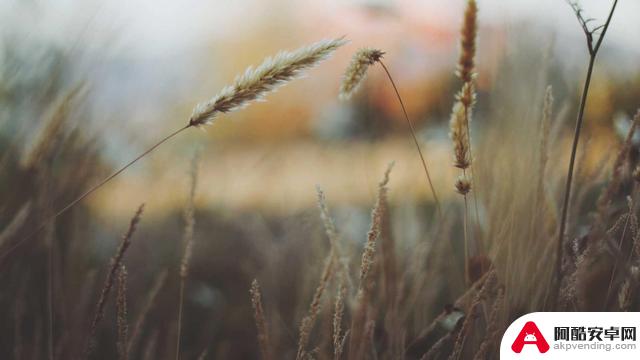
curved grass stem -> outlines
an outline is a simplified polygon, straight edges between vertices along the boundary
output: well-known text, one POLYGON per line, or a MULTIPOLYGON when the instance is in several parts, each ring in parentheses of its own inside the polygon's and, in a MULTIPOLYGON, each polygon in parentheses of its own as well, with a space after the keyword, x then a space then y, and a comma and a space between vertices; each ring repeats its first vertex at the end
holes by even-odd
POLYGON ((438 198, 424 157, 419 144, 414 127, 408 116, 407 112, 402 99, 400 95, 396 85, 388 69, 382 61, 383 60, 378 60, 379 63, 384 70, 392 86, 401 106, 403 113, 410 130, 412 137, 421 160, 422 165, 426 175, 437 209, 439 216, 442 217, 441 205, 438 198))
POLYGON ((128 168, 147 155, 161 145, 193 125, 189 124, 188 125, 179 129, 168 135, 113 173, 86 191, 74 200, 66 205, 54 214, 47 218, 30 233, 26 236, 12 245, 11 247, 0 256, 0 263, 9 255, 24 243, 42 230, 51 222, 103 186, 123 172, 128 168))
MULTIPOLYGON (((605 35, 607 31, 618 2, 618 0, 614 0, 610 11, 606 21, 602 28, 602 32, 599 36, 595 46, 593 46, 593 31, 589 31, 583 25, 583 30, 586 34, 590 58, 576 122, 566 182, 560 223, 559 228, 556 253, 555 284, 552 290, 552 301, 557 301, 563 276, 562 269, 565 230, 573 177, 576 156, 584 115, 585 108, 591 81, 594 66, 597 55, 605 35)), ((582 18, 578 16, 579 20, 582 18)))

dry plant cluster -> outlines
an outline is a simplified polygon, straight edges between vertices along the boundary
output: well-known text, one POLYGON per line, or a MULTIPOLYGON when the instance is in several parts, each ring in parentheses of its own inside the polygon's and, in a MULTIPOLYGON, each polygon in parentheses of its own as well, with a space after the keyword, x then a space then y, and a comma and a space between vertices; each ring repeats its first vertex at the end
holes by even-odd
MULTIPOLYGON (((193 158, 183 220, 182 242, 177 242, 175 263, 155 273, 143 290, 133 292, 130 284, 141 264, 124 264, 130 248, 136 248, 136 228, 143 224, 143 204, 137 209, 109 264, 102 263, 79 284, 63 284, 53 273, 65 267, 63 263, 84 251, 76 245, 55 243, 72 234, 66 212, 72 212, 89 196, 159 146, 184 131, 213 123, 219 116, 251 104, 318 64, 347 42, 342 38, 321 41, 291 52, 282 52, 239 76, 212 99, 197 106, 186 124, 77 197, 72 189, 56 190, 61 185, 52 179, 54 157, 81 151, 88 162, 96 158, 97 150, 85 151, 91 140, 63 131, 73 105, 83 96, 83 86, 77 86, 60 99, 32 149, 16 164, 33 189, 27 202, 8 197, 7 204, 18 210, 0 230, 0 265, 4 271, 3 284, 31 270, 20 268, 20 258, 35 250, 46 260, 42 271, 29 276, 45 276, 47 287, 37 294, 27 293, 28 287, 15 286, 16 293, 2 293, 3 304, 14 304, 4 310, 13 314, 11 345, 0 339, 12 358, 84 359, 116 357, 120 359, 203 358, 228 358, 228 353, 265 359, 497 359, 501 335, 512 320, 527 312, 564 310, 639 311, 638 282, 640 275, 640 232, 637 215, 640 171, 637 148, 633 139, 640 117, 637 112, 609 167, 590 179, 573 175, 585 164, 578 147, 595 60, 618 2, 614 1, 604 26, 591 29, 577 4, 571 4, 586 35, 589 59, 588 73, 583 91, 567 170, 561 134, 565 110, 557 111, 551 85, 527 90, 539 95, 525 97, 532 115, 523 132, 513 130, 522 125, 499 119, 489 124, 477 124, 486 136, 474 142, 471 130, 476 98, 477 1, 468 0, 462 22, 456 75, 460 86, 453 100, 449 124, 453 166, 460 175, 447 191, 460 193, 460 202, 442 203, 430 176, 429 149, 422 146, 389 68, 383 63, 384 51, 372 48, 359 49, 345 71, 339 97, 346 102, 356 95, 372 66, 379 64, 394 91, 424 169, 426 184, 434 200, 434 211, 424 218, 425 230, 418 241, 408 246, 399 237, 407 234, 395 228, 398 216, 389 200, 393 161, 382 175, 370 219, 370 229, 359 246, 347 240, 330 210, 330 197, 318 186, 317 203, 326 241, 313 254, 317 260, 301 265, 303 284, 294 294, 283 291, 295 280, 280 279, 275 271, 253 272, 254 279, 239 283, 246 304, 244 316, 253 316, 252 339, 240 336, 236 344, 256 351, 247 354, 200 337, 185 301, 194 276, 203 273, 196 250, 201 241, 196 203, 199 159, 193 158), (40 306, 46 321, 24 321, 29 308, 40 306), (57 190, 65 205, 55 209, 51 193, 57 190), (76 291, 55 291, 75 286, 76 291)), ((96 173, 73 173, 73 190, 97 179, 96 173)), ((64 270, 64 274, 87 271, 79 266, 64 270)), ((215 331, 201 332, 211 339, 216 337, 215 331)), ((89 223, 87 216, 74 214, 89 223)))

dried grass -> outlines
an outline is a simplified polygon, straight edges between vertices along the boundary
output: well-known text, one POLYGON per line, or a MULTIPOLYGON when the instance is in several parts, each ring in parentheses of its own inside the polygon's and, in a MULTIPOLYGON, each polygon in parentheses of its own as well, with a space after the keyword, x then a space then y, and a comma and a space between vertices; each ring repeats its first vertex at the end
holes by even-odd
POLYGON ((260 346, 260 350, 263 360, 267 360, 272 359, 268 328, 262 303, 262 295, 258 281, 254 279, 252 283, 250 291, 252 306, 253 306, 255 323, 257 328, 258 340, 260 346))
POLYGON ((111 260, 111 264, 101 291, 92 322, 89 330, 87 344, 85 348, 85 358, 89 357, 93 351, 95 346, 94 340, 97 329, 100 322, 104 316, 104 309, 110 292, 115 282, 117 273, 120 268, 122 261, 127 250, 131 244, 132 237, 141 218, 142 213, 144 209, 144 203, 138 209, 131 220, 129 227, 122 239, 114 257, 111 260))

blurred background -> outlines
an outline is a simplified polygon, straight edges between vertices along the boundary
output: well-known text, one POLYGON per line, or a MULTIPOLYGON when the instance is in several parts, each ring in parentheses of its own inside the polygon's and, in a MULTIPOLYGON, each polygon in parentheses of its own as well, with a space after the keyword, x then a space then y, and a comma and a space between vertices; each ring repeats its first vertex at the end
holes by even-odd
MULTIPOLYGON (((402 1, 382 0, 360 1, 189 1, 183 2, 130 0, 109 2, 75 1, 4 1, 1 8, 3 93, 2 136, 12 141, 30 143, 34 131, 42 122, 44 108, 60 89, 80 81, 86 85, 82 131, 95 135, 103 161, 110 166, 120 165, 168 132, 184 123, 195 104, 213 96, 245 68, 282 49, 292 49, 320 39, 345 35, 351 42, 322 66, 268 98, 267 102, 221 118, 204 133, 190 132, 158 151, 89 201, 100 211, 115 215, 143 200, 154 201, 149 211, 165 211, 183 198, 179 191, 166 191, 180 183, 185 171, 180 166, 196 146, 203 146, 203 176, 198 201, 232 210, 262 209, 286 214, 314 204, 313 187, 320 183, 339 203, 369 203, 378 172, 392 158, 398 162, 394 181, 405 190, 393 196, 429 196, 397 102, 380 68, 373 68, 360 96, 348 102, 338 102, 337 93, 343 70, 354 50, 365 45, 384 49, 389 66, 432 161, 445 161, 448 150, 447 123, 456 85, 454 73, 463 1, 402 1)), ((530 64, 527 71, 542 71, 542 57, 547 56, 557 96, 575 105, 586 66, 585 40, 572 11, 561 1, 509 1, 488 0, 480 2, 480 30, 477 61, 480 98, 487 96, 506 65, 506 59, 515 52, 530 64)), ((640 8, 636 1, 622 1, 600 59, 589 113, 596 123, 610 129, 611 111, 627 98, 632 99, 638 83, 637 59, 640 54, 640 44, 632 40, 640 31, 640 26, 633 16, 640 8)), ((601 22, 610 4, 603 1, 582 1, 585 13, 601 22)), ((435 181, 444 194, 450 194, 450 171, 436 171, 435 181)), ((487 101, 479 101, 480 110, 489 106, 487 101)))
MULTIPOLYGON (((291 275, 290 269, 321 267, 323 256, 308 260, 311 253, 326 246, 316 207, 316 184, 324 188, 342 234, 356 246, 363 244, 379 180, 388 162, 396 161, 389 192, 405 249, 420 241, 434 212, 433 201, 397 100, 380 67, 373 66, 359 93, 348 102, 337 100, 342 74, 353 52, 364 45, 381 49, 416 128, 437 189, 444 202, 460 202, 452 187, 457 171, 451 165, 448 119, 459 83, 454 75, 464 0, 266 0, 202 1, 197 0, 19 1, 0 0, 0 230, 11 223, 24 207, 57 209, 170 132, 186 124, 195 104, 210 98, 246 68, 283 49, 294 49, 321 39, 345 35, 350 42, 306 76, 267 96, 267 101, 221 117, 203 131, 190 130, 161 147, 64 216, 52 230, 57 257, 55 343, 62 359, 72 338, 73 308, 82 304, 85 285, 99 290, 106 265, 138 204, 146 202, 146 211, 128 257, 131 297, 143 297, 160 272, 169 268, 168 287, 174 290, 181 249, 182 214, 188 194, 190 159, 200 151, 200 170, 196 199, 196 247, 192 276, 186 294, 185 357, 194 358, 210 343, 210 358, 256 358, 257 345, 245 341, 255 337, 248 293, 250 280, 262 273, 261 283, 272 308, 294 310, 274 316, 283 349, 296 342, 297 323, 309 300, 298 303, 282 293, 308 294, 315 284, 316 272, 291 275), (284 284, 277 279, 283 274, 300 278, 284 284), (57 128, 50 128, 56 115, 65 117, 57 128), (84 276, 98 277, 94 286, 84 276), (43 146, 42 136, 53 138, 43 146)), ((478 103, 473 122, 473 142, 481 141, 492 113, 515 122, 535 118, 547 84, 553 85, 558 109, 567 121, 560 126, 560 143, 565 145, 571 130, 588 61, 584 36, 569 5, 559 0, 479 0, 479 30, 477 62, 478 103)), ((622 135, 640 100, 640 21, 640 2, 621 0, 598 60, 584 129, 589 139, 588 163, 595 170, 610 153, 609 141, 622 135)), ((40 300, 47 268, 40 269, 42 253, 21 249, 5 264, 1 281, 0 358, 39 358, 44 352, 44 305, 40 300), (14 316, 30 314, 17 331, 14 316), (18 337, 26 340, 16 356, 18 337), (23 263, 34 264, 26 272, 23 263)), ((143 336, 171 353, 173 326, 162 327, 159 316, 143 336)), ((603 22, 610 6, 609 1, 585 0, 580 3, 596 25, 603 22)), ((156 312, 173 313, 176 299, 171 295, 158 300, 156 312)), ((104 345, 104 358, 113 358, 115 348, 104 345)), ((37 215, 29 220, 32 227, 39 223, 37 215)))

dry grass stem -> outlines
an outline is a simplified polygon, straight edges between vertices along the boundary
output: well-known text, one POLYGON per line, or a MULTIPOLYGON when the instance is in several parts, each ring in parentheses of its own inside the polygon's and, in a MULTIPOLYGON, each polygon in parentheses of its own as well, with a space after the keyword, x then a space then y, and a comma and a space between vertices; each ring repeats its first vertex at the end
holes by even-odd
POLYGON ((336 298, 334 307, 333 326, 333 340, 334 356, 334 360, 338 360, 341 359, 342 354, 346 336, 347 334, 342 335, 342 320, 344 315, 345 299, 347 290, 344 284, 344 280, 341 276, 338 286, 338 292, 336 298))
POLYGON ((365 287, 368 280, 368 275, 374 260, 376 248, 376 242, 380 234, 381 228, 384 205, 388 190, 387 186, 389 181, 389 175, 395 163, 390 163, 384 174, 383 180, 378 185, 378 194, 377 201, 371 216, 371 227, 367 235, 367 239, 364 250, 362 255, 360 277, 360 283, 359 288, 362 289, 365 287))
POLYGON ((114 284, 116 276, 122 262, 124 256, 131 243, 132 237, 140 220, 144 207, 143 203, 138 209, 130 222, 129 228, 123 237, 114 257, 112 258, 109 270, 100 294, 95 313, 89 330, 87 343, 85 349, 85 358, 89 357, 95 347, 94 340, 98 325, 104 315, 104 308, 110 292, 114 284))
POLYGON ((128 360, 128 338, 127 301, 127 273, 125 265, 121 265, 118 275, 118 281, 116 305, 117 313, 117 327, 118 331, 117 342, 118 355, 120 360, 128 360))
POLYGON ((394 163, 390 163, 384 175, 383 180, 379 183, 377 200, 371 216, 371 225, 363 251, 361 263, 359 288, 356 297, 356 305, 352 318, 350 331, 349 350, 348 358, 357 360, 363 357, 367 340, 366 337, 365 328, 367 321, 367 314, 371 293, 370 288, 371 286, 369 276, 375 257, 377 240, 380 235, 383 217, 384 206, 388 191, 387 187, 390 173, 393 167, 394 163))
POLYGON ((335 257, 333 250, 331 250, 325 261, 325 263, 321 277, 320 282, 315 291, 310 305, 308 313, 302 320, 299 331, 299 336, 298 349, 296 357, 297 360, 301 360, 307 357, 306 347, 321 306, 321 300, 325 289, 333 273, 335 257))
POLYGON ((184 226, 183 239, 184 248, 180 268, 180 283, 178 309, 177 327, 176 356, 176 360, 180 359, 180 353, 181 337, 185 287, 192 255, 192 250, 194 239, 195 215, 195 198, 198 176, 199 156, 197 152, 192 159, 190 170, 190 179, 188 200, 184 213, 185 228, 184 226))
POLYGON ((574 169, 578 145, 580 137, 587 99, 596 58, 609 26, 611 20, 617 6, 618 0, 614 0, 606 22, 601 28, 602 30, 595 44, 593 34, 596 29, 590 31, 587 27, 587 22, 583 19, 580 8, 573 3, 576 15, 582 27, 587 40, 587 45, 590 57, 576 121, 572 146, 565 186, 561 217, 559 225, 558 236, 556 247, 555 282, 552 289, 551 298, 557 301, 563 276, 563 271, 562 267, 564 255, 564 244, 565 232, 573 179, 574 169))
POLYGON ((251 286, 250 292, 254 315, 258 336, 258 340, 262 357, 263 360, 271 360, 271 354, 268 329, 262 303, 262 297, 260 287, 257 280, 254 279, 251 286))

